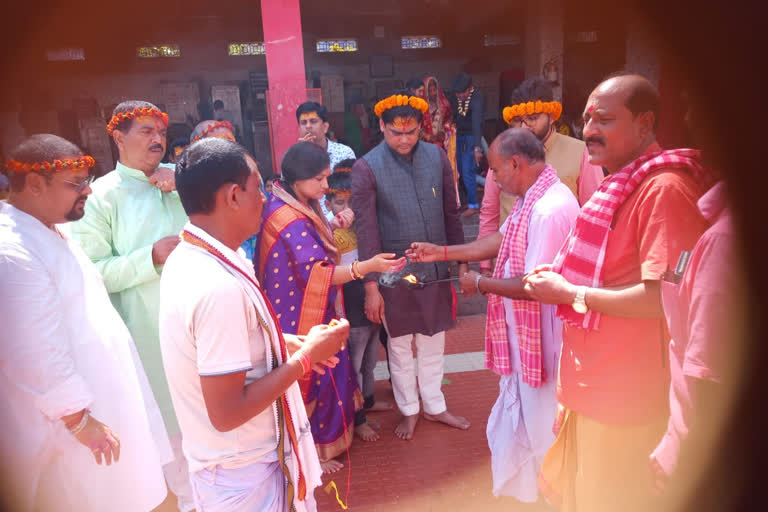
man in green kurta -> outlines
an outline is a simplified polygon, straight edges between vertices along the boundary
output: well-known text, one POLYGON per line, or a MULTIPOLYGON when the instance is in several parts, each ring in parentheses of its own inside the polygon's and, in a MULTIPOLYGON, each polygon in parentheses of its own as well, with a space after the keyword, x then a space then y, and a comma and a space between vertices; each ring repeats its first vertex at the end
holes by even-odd
POLYGON ((115 169, 92 183, 93 192, 86 205, 84 217, 71 226, 72 236, 79 241, 102 275, 111 300, 127 325, 134 339, 157 402, 160 407, 174 450, 175 460, 163 468, 170 488, 179 499, 179 510, 186 512, 194 508, 186 461, 181 450, 181 438, 163 368, 158 335, 160 274, 167 257, 179 241, 179 234, 188 220, 173 184, 173 168, 160 163, 166 148, 167 115, 151 104, 143 101, 127 101, 118 105, 107 128, 119 151, 119 160, 115 169))

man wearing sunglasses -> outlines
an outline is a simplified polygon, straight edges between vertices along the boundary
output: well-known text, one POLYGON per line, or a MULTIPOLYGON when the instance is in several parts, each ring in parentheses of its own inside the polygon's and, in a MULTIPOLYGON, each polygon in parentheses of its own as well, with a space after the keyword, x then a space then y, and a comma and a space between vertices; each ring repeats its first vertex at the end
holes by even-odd
POLYGON ((0 469, 12 490, 14 510, 71 510, 150 511, 163 502, 167 493, 161 465, 171 457, 171 447, 129 332, 109 300, 99 273, 77 243, 62 235, 60 225, 82 218, 91 188, 93 160, 72 143, 55 135, 43 134, 28 137, 12 151, 5 167, 11 190, 7 203, 0 203, 0 397, 4 413, 0 422, 0 469))

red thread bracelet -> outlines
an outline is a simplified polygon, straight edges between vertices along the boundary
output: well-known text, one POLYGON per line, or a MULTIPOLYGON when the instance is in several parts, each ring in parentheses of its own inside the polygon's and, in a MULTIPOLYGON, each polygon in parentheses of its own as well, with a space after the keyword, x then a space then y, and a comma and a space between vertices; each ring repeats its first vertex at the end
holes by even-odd
POLYGON ((301 364, 305 374, 309 372, 311 368, 311 361, 309 355, 306 353, 302 353, 300 359, 301 364))

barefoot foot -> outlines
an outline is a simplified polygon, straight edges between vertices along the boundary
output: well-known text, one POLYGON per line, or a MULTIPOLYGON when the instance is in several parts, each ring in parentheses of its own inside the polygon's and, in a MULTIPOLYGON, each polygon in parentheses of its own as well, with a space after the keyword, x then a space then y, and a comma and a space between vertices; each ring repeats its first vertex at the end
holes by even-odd
POLYGON ((355 426, 355 435, 362 439, 364 441, 375 441, 379 439, 379 433, 374 430, 371 426, 364 422, 363 424, 355 426))
POLYGON ((405 440, 409 440, 413 438, 413 434, 418 420, 418 414, 408 416, 404 416, 398 424, 395 430, 395 433, 398 438, 405 440))
POLYGON ((366 412, 387 411, 393 409, 393 405, 391 402, 381 401, 376 401, 370 408, 366 409, 366 412))
POLYGON ((455 416, 446 410, 446 411, 436 415, 431 415, 424 412, 424 418, 429 421, 440 422, 458 429, 465 430, 470 427, 470 422, 465 418, 459 416, 455 416))
POLYGON ((327 474, 334 473, 342 469, 345 466, 340 462, 332 459, 324 462, 322 460, 320 463, 323 474, 327 474))

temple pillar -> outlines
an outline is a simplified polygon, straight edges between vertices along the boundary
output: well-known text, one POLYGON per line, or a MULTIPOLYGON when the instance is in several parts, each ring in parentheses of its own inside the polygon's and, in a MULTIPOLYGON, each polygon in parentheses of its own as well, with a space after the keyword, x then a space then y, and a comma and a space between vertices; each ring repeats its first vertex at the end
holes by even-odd
POLYGON ((266 56, 268 83, 268 102, 267 106, 269 118, 273 168, 274 174, 279 174, 281 159, 290 146, 298 140, 298 126, 295 116, 296 108, 306 100, 306 82, 303 41, 299 0, 261 0, 261 6, 266 56))

